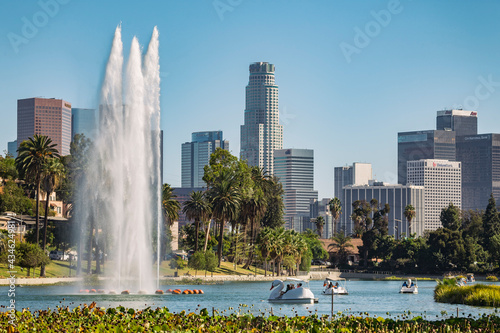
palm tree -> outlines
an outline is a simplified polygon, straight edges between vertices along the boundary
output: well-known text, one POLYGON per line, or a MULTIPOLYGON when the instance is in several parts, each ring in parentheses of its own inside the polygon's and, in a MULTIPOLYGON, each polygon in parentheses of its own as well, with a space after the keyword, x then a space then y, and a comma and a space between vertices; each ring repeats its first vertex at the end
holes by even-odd
POLYGON ((322 238, 324 226, 325 225, 325 221, 323 216, 318 216, 315 220, 316 229, 320 238, 322 238))
POLYGON ((342 211, 342 205, 340 200, 336 197, 332 199, 331 199, 329 203, 330 212, 331 212, 333 220, 334 226, 333 231, 337 233, 337 224, 339 219, 342 211))
POLYGON ((411 235, 411 222, 416 215, 416 211, 414 207, 410 204, 405 207, 404 214, 406 218, 408 221, 409 226, 409 230, 408 231, 410 237, 411 235))
POLYGON ((308 249, 308 245, 306 241, 301 234, 297 233, 293 233, 292 236, 292 244, 293 254, 296 264, 296 271, 295 276, 299 270, 300 264, 302 260, 302 256, 306 253, 308 249))
POLYGON ((267 260, 270 254, 271 249, 272 245, 271 243, 272 235, 271 235, 273 231, 272 229, 268 227, 263 227, 257 237, 257 243, 259 247, 258 247, 264 260, 265 276, 267 276, 267 260))
POLYGON ((341 232, 335 233, 335 235, 331 238, 330 239, 335 242, 331 244, 327 247, 330 248, 335 249, 337 250, 336 255, 338 259, 340 264, 342 264, 346 262, 348 254, 349 254, 349 248, 353 248, 353 245, 351 243, 351 237, 347 236, 345 236, 345 234, 342 230, 341 232))
POLYGON ((169 184, 164 184, 162 188, 162 205, 163 211, 169 225, 171 227, 175 220, 178 220, 179 216, 180 204, 175 198, 177 197, 173 192, 173 190, 169 184))
POLYGON ((285 229, 282 227, 273 229, 269 236, 270 236, 270 256, 273 263, 273 277, 276 271, 278 276, 280 275, 280 268, 281 258, 283 257, 284 247, 285 229), (276 261, 278 261, 278 271, 276 268, 276 261))
MULTIPOLYGON (((65 168, 60 159, 58 158, 48 158, 42 169, 42 182, 41 186, 46 195, 45 211, 44 228, 42 246, 43 251, 45 252, 46 246, 47 237, 48 219, 49 207, 50 195, 59 185, 61 181, 65 174, 65 168)), ((45 276, 45 265, 41 266, 40 274, 41 278, 45 276)))
POLYGON ((208 194, 211 200, 212 206, 212 216, 220 222, 219 230, 218 259, 220 268, 222 257, 222 250, 224 227, 226 221, 236 219, 241 203, 241 195, 236 185, 236 182, 233 171, 223 169, 218 178, 212 185, 208 194))
MULTIPOLYGON (((173 224, 179 217, 180 203, 176 199, 177 196, 173 193, 173 190, 169 184, 163 184, 162 189, 162 208, 166 223, 168 224, 163 227, 166 228, 170 228, 173 224)), ((157 248, 160 253, 165 253, 163 248, 162 250, 161 243, 165 246, 166 242, 166 233, 163 233, 163 238, 160 244, 157 244, 157 248)))
POLYGON ((250 225, 250 249, 247 261, 243 268, 248 269, 253 260, 254 249, 254 245, 256 238, 256 233, 260 225, 260 222, 266 213, 267 207, 267 195, 272 189, 272 183, 270 178, 264 170, 254 165, 251 170, 251 179, 253 183, 253 190, 248 198, 244 202, 242 212, 250 225))
POLYGON ((210 204, 206 199, 204 194, 200 191, 193 191, 190 196, 190 199, 185 202, 184 203, 183 211, 186 215, 187 219, 195 221, 195 251, 198 251, 199 247, 198 246, 199 228, 199 224, 200 220, 205 221, 210 216, 211 212, 211 208, 210 204))
POLYGON ((60 156, 56 148, 57 145, 52 143, 52 141, 49 137, 35 134, 32 138, 22 142, 18 151, 19 153, 16 159, 16 166, 19 173, 22 178, 33 183, 36 189, 36 208, 35 212, 36 216, 36 244, 39 245, 39 214, 40 194, 40 190, 43 166, 49 158, 59 158, 60 156))

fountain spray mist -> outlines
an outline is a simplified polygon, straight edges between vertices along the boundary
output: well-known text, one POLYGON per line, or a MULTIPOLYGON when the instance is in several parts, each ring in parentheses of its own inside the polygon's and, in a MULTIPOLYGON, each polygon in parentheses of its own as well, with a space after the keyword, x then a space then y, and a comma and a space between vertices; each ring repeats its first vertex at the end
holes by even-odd
POLYGON ((86 238, 83 242, 90 247, 95 246, 96 250, 108 253, 109 260, 105 272, 109 289, 137 291, 142 290, 152 292, 156 283, 158 287, 159 265, 157 269, 157 274, 153 274, 153 233, 159 235, 161 221, 160 124, 160 89, 158 41, 158 32, 155 26, 143 65, 140 44, 135 36, 132 41, 128 61, 124 69, 121 25, 116 29, 103 83, 101 93, 99 124, 99 133, 95 143, 86 181, 81 188, 81 209, 77 209, 78 219, 82 227, 80 236, 86 238), (93 237, 93 244, 89 243, 89 232, 93 237))

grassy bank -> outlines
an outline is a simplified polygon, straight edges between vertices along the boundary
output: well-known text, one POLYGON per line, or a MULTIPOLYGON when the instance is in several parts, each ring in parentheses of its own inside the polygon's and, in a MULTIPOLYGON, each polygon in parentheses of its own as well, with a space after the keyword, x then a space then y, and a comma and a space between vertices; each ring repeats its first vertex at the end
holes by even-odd
POLYGON ((485 306, 496 307, 500 306, 500 286, 478 284, 467 286, 459 286, 448 284, 438 284, 434 291, 434 299, 438 302, 456 304, 464 304, 476 306, 485 306))
MULTIPOLYGON (((215 272, 206 272, 207 276, 215 275, 251 275, 255 274, 262 275, 264 274, 264 270, 250 266, 250 269, 243 269, 241 264, 234 267, 234 263, 222 262, 220 268, 216 268, 215 272)), ((74 267, 70 270, 69 262, 65 261, 51 261, 51 263, 46 266, 46 277, 64 277, 75 276, 75 271, 74 267)), ((176 272, 180 276, 194 276, 201 277, 205 276, 205 271, 196 271, 190 268, 179 269, 178 271, 169 267, 169 261, 163 261, 160 267, 160 276, 174 276, 176 272)), ((27 277, 27 269, 22 269, 19 266, 15 266, 15 274, 17 278, 23 278, 27 277)), ((0 278, 5 278, 9 277, 7 264, 0 264, 0 278)), ((112 262, 108 262, 102 267, 101 265, 102 276, 108 275, 108 270, 112 269, 112 262)), ((33 275, 33 270, 31 270, 31 277, 39 277, 40 270, 38 267, 33 275)), ((87 268, 86 261, 82 265, 83 270, 87 268)), ((91 268, 95 272, 95 264, 93 261, 91 268)), ((152 267, 152 272, 156 272, 156 266, 152 267)))
POLYGON ((229 315, 220 315, 215 311, 203 309, 194 313, 187 313, 183 311, 177 314, 171 313, 167 308, 147 309, 139 311, 122 307, 105 309, 97 307, 93 302, 90 306, 78 307, 72 310, 65 308, 32 312, 26 310, 16 312, 13 319, 8 312, 0 312, 0 332, 26 332, 30 331, 45 332, 205 332, 347 332, 492 332, 500 331, 500 318, 496 316, 484 316, 476 319, 464 318, 452 318, 439 321, 426 321, 420 317, 404 320, 336 315, 333 321, 326 315, 320 317, 316 315, 296 317, 258 316, 240 312, 229 315), (9 320, 16 324, 16 328, 9 327, 9 320))

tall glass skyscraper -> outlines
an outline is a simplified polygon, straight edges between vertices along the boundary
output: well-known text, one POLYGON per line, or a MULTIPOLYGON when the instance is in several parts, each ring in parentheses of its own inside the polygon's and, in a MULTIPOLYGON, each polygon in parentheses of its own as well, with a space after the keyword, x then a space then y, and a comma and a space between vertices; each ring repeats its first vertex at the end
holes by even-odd
POLYGON ((407 184, 407 161, 425 159, 440 159, 452 161, 456 161, 456 132, 449 130, 428 130, 426 131, 422 131, 402 132, 398 133, 398 183, 403 185, 407 184))
POLYGON ((87 138, 94 140, 96 135, 96 113, 95 109, 72 108, 72 140, 76 134, 83 134, 87 138))
MULTIPOLYGON (((283 186, 284 194, 285 216, 285 227, 301 232, 305 229, 304 224, 304 220, 309 221, 311 200, 318 198, 318 192, 314 190, 314 154, 313 150, 307 149, 283 149, 274 151, 274 175, 278 177, 280 182, 283 186)), ((310 224, 306 223, 306 228, 310 228, 310 224)))
POLYGON ((181 184, 183 188, 196 188, 207 187, 203 179, 204 174, 204 166, 209 164, 210 156, 218 147, 229 151, 229 141, 223 139, 223 135, 222 131, 207 131, 192 133, 192 141, 182 144, 181 179, 181 184))
POLYGON ((457 137, 462 136, 468 136, 477 134, 477 111, 455 110, 445 110, 441 111, 437 111, 436 124, 436 130, 450 130, 455 131, 457 137))
POLYGON ((462 208, 465 210, 484 210, 492 192, 497 202, 500 202, 500 134, 481 134, 470 136, 466 136, 457 138, 457 160, 462 162, 462 208))
POLYGON ((283 129, 279 122, 278 95, 278 87, 275 83, 274 70, 275 72, 275 66, 266 62, 257 62, 250 65, 249 70, 250 71, 249 82, 246 88, 246 106, 244 114, 244 125, 241 126, 241 150, 240 155, 241 159, 246 160, 250 166, 258 166, 271 175, 274 169, 274 151, 278 149, 282 149, 283 143, 283 129))

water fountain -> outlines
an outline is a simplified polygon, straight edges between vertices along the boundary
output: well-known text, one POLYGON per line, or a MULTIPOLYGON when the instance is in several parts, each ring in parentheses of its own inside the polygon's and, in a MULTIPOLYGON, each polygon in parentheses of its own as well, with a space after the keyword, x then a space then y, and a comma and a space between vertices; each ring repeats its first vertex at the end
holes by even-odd
POLYGON ((99 121, 99 133, 96 139, 86 179, 81 189, 80 200, 81 207, 75 212, 81 225, 80 236, 88 238, 88 230, 94 230, 94 246, 101 251, 105 248, 109 250, 105 275, 108 289, 153 292, 158 283, 159 269, 153 274, 153 245, 159 244, 161 211, 160 150, 160 105, 159 101, 160 89, 158 41, 158 31, 155 27, 146 53, 143 60, 140 46, 136 36, 132 41, 128 61, 124 68, 123 46, 121 36, 121 26, 117 26, 102 86, 99 121), (153 241, 153 235, 158 237, 153 241))

